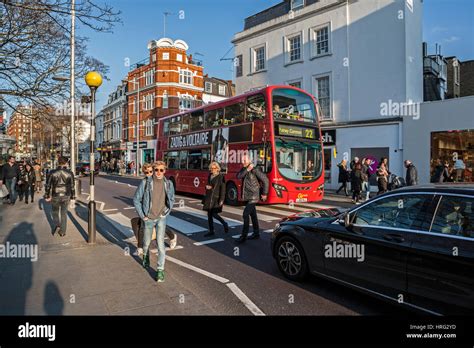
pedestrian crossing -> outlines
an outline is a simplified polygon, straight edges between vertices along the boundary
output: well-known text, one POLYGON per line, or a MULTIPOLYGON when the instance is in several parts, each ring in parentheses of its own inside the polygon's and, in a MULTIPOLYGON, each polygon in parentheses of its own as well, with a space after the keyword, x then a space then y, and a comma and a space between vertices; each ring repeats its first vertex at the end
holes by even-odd
MULTIPOLYGON (((167 218, 167 226, 175 231, 188 236, 203 233, 208 231, 207 212, 187 205, 180 204, 175 206, 170 214, 167 218)), ((257 210, 259 221, 271 222, 275 222, 292 214, 317 208, 329 208, 334 206, 312 203, 306 203, 303 205, 293 206, 281 204, 277 205, 257 206, 257 210)), ((133 239, 134 237, 130 224, 130 218, 119 212, 111 214, 104 215, 107 220, 119 229, 122 234, 128 238, 133 239)), ((243 226, 242 217, 244 207, 224 206, 221 216, 231 228, 237 228, 243 226)), ((222 225, 217 220, 213 220, 218 225, 222 225)))

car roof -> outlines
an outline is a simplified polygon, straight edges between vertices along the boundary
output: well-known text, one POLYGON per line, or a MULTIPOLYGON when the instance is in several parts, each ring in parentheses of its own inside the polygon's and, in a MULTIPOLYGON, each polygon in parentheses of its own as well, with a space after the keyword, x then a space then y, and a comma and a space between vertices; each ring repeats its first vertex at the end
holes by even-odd
POLYGON ((470 183, 449 183, 445 184, 429 184, 403 187, 390 192, 410 193, 411 192, 425 192, 448 193, 454 193, 461 194, 474 195, 474 183, 468 184, 470 183))

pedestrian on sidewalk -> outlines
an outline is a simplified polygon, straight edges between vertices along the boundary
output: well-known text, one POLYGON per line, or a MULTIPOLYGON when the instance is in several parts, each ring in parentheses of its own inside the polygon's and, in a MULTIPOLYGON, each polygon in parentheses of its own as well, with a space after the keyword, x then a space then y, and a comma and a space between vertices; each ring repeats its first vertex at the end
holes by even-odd
POLYGON ((418 184, 418 176, 416 167, 413 164, 410 160, 406 160, 405 159, 404 164, 407 169, 406 174, 406 185, 409 186, 414 186, 418 184))
POLYGON ((388 191, 388 176, 389 174, 386 168, 386 165, 384 161, 382 161, 379 166, 378 170, 377 171, 377 176, 378 190, 377 195, 384 193, 388 191))
POLYGON ((42 191, 43 187, 42 183, 43 179, 42 168, 40 163, 38 162, 36 162, 34 166, 33 165, 35 180, 35 184, 36 192, 38 192, 42 191))
POLYGON ((45 200, 52 203, 52 215, 54 226, 53 231, 53 235, 57 233, 62 237, 65 236, 67 227, 67 214, 69 205, 71 201, 74 202, 75 198, 75 191, 74 174, 68 169, 67 158, 61 157, 58 161, 58 168, 50 172, 45 189, 45 200))
POLYGON ((431 179, 431 183, 441 183, 445 181, 448 181, 449 177, 449 172, 445 165, 443 165, 440 159, 436 159, 436 165, 434 171, 434 173, 431 179))
POLYGON ((269 189, 269 181, 265 174, 258 168, 255 168, 248 154, 245 154, 242 159, 243 168, 239 172, 236 177, 242 181, 242 199, 245 203, 245 207, 243 213, 243 220, 244 224, 241 236, 235 241, 238 243, 243 243, 247 238, 249 227, 249 215, 252 220, 253 235, 247 239, 259 239, 260 233, 256 205, 260 199, 266 201, 269 189))
POLYGON ((337 165, 339 169, 338 182, 342 184, 336 192, 336 194, 339 194, 340 190, 343 189, 346 196, 348 196, 349 195, 347 185, 347 183, 349 179, 349 172, 347 168, 347 161, 344 159, 337 165))
POLYGON ((173 183, 167 179, 164 175, 166 171, 166 164, 162 161, 158 161, 153 164, 154 176, 143 179, 135 192, 134 199, 134 205, 140 217, 144 222, 143 260, 142 264, 145 268, 149 266, 149 248, 152 237, 154 226, 156 229, 158 253, 157 278, 156 279, 159 283, 164 281, 165 250, 164 239, 166 228, 166 219, 174 205, 175 196, 173 183))
POLYGON ((218 214, 222 212, 222 210, 224 203, 226 191, 224 176, 221 173, 221 166, 216 162, 212 162, 210 165, 210 172, 206 187, 206 192, 203 201, 203 210, 208 211, 208 219, 209 231, 203 237, 207 237, 215 235, 214 228, 214 218, 223 224, 225 234, 229 232, 229 227, 225 220, 218 214))
POLYGON ((362 176, 362 191, 365 192, 365 201, 368 201, 370 198, 370 181, 369 183, 370 177, 370 173, 369 169, 370 169, 371 160, 368 158, 364 158, 362 162, 362 172, 361 170, 362 176))
POLYGON ((352 199, 352 203, 358 204, 360 198, 362 186, 362 166, 360 162, 358 157, 355 157, 352 163, 351 179, 352 199))
POLYGON ((35 178, 34 171, 31 165, 27 163, 19 175, 18 186, 19 184, 20 197, 24 197, 25 204, 28 204, 29 199, 31 195, 31 203, 35 202, 34 201, 35 183, 35 178))
POLYGON ((10 200, 10 204, 14 206, 17 196, 17 186, 16 188, 18 178, 20 171, 19 167, 15 161, 15 157, 9 155, 8 162, 2 167, 2 171, 0 177, 0 188, 3 184, 6 186, 9 193, 10 200))

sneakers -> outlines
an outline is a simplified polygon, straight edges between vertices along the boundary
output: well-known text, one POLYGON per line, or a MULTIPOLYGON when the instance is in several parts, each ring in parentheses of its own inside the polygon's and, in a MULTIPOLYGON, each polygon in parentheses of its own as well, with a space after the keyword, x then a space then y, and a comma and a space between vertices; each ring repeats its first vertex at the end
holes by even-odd
POLYGON ((253 234, 247 237, 247 239, 252 240, 261 238, 260 237, 260 233, 256 233, 254 232, 253 234))
POLYGON ((164 270, 157 270, 157 274, 156 281, 159 282, 164 282, 164 270))
POLYGON ((149 267, 150 263, 149 256, 149 254, 144 254, 143 257, 142 264, 143 268, 145 268, 149 267))
POLYGON ((170 239, 170 249, 174 249, 177 245, 177 235, 175 232, 174 237, 173 239, 170 239))
POLYGON ((137 250, 132 254, 135 256, 141 256, 143 253, 143 249, 141 248, 137 248, 137 250))

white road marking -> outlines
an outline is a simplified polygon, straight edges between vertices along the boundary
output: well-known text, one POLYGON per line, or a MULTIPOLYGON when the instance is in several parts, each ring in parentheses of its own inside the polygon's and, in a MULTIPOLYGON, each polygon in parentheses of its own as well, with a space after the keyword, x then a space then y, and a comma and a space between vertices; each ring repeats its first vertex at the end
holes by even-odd
MULTIPOLYGON (((207 212, 197 209, 190 207, 184 207, 182 208, 174 208, 174 211, 177 211, 192 215, 199 218, 203 219, 207 221, 207 212)), ((222 218, 228 223, 229 227, 233 227, 240 226, 243 224, 242 222, 231 218, 225 217, 222 218)), ((214 221, 218 223, 218 224, 222 224, 220 222, 214 219, 214 221)))
POLYGON ((105 219, 112 223, 118 230, 128 238, 135 238, 133 231, 131 228, 130 219, 121 213, 115 213, 117 214, 103 215, 105 219))
MULTIPOLYGON (((165 249, 167 252, 170 251, 183 249, 184 247, 180 245, 176 246, 175 248, 171 249, 170 247, 166 247, 165 249)), ((158 253, 158 249, 154 248, 156 249, 150 249, 150 252, 154 254, 157 254, 158 253)))
POLYGON ((257 206, 257 212, 261 211, 268 212, 274 214, 276 214, 282 216, 286 216, 294 214, 296 212, 289 211, 291 210, 286 211, 279 209, 272 208, 268 206, 257 206))
POLYGON ((211 244, 215 243, 220 242, 225 240, 221 238, 216 238, 218 239, 213 239, 201 242, 197 242, 193 243, 194 245, 199 246, 210 244, 211 244))
POLYGON ((207 231, 207 228, 202 227, 198 225, 193 224, 185 220, 175 217, 171 215, 168 215, 166 219, 167 226, 168 226, 184 234, 188 235, 200 232, 207 231))
MULTIPOLYGON (((243 208, 242 210, 224 205, 223 210, 223 211, 234 214, 238 215, 242 215, 243 211, 243 208)), ((266 222, 271 221, 279 220, 282 218, 262 214, 258 213, 258 218, 259 220, 268 221, 266 222)))
POLYGON ((127 183, 128 187, 135 187, 135 186, 128 184, 127 183))
MULTIPOLYGON (((242 235, 238 234, 237 235, 233 235, 232 238, 236 239, 240 237, 242 235)), ((247 237, 249 237, 253 235, 253 232, 249 232, 251 233, 248 233, 247 237)))
POLYGON ((227 279, 214 274, 192 265, 184 262, 180 260, 174 258, 167 255, 166 257, 169 261, 196 272, 215 280, 221 283, 225 284, 229 282, 229 280, 227 279))
POLYGON ((135 207, 126 207, 122 209, 127 210, 135 209, 135 207))
POLYGON ((268 229, 263 231, 265 233, 272 233, 273 231, 273 229, 268 229))
POLYGON ((119 209, 114 209, 116 208, 112 209, 100 210, 103 212, 107 212, 116 211, 119 209))
POLYGON ((225 285, 236 295, 236 296, 247 308, 253 315, 258 316, 265 316, 264 312, 263 312, 249 299, 235 283, 229 283, 225 285))
POLYGON ((280 207, 282 208, 295 210, 300 211, 306 211, 311 210, 311 207, 305 207, 303 202, 302 206, 298 206, 295 204, 291 206, 288 204, 278 204, 274 206, 276 207, 280 207))

